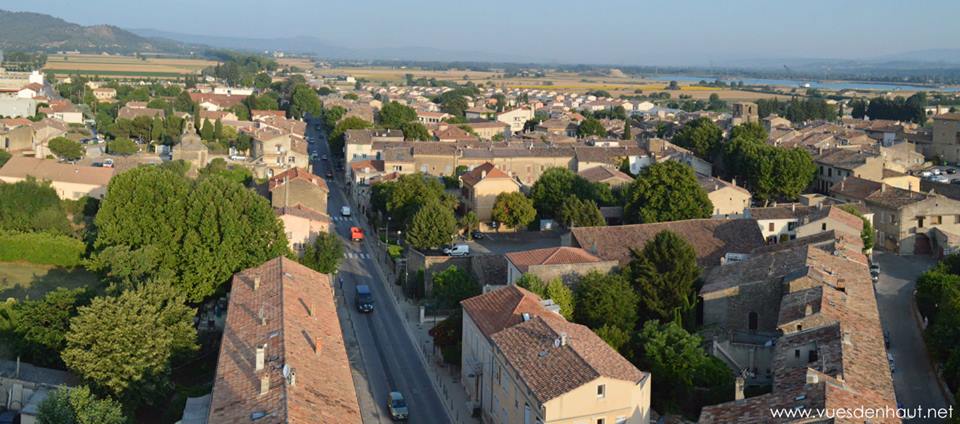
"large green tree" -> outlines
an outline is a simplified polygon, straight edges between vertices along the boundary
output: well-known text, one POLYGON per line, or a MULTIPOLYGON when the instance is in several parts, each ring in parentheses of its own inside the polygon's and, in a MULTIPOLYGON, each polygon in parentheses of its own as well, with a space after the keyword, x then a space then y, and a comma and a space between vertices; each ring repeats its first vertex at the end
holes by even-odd
POLYGON ((707 160, 711 160, 713 155, 717 153, 723 140, 723 131, 711 120, 707 118, 699 118, 685 124, 672 139, 672 143, 688 149, 698 156, 707 160))
POLYGON ((437 303, 438 308, 445 309, 458 308, 459 302, 466 299, 481 294, 481 287, 470 275, 467 271, 454 265, 440 272, 433 274, 432 278, 433 296, 437 303))
POLYGON ((401 123, 399 127, 403 133, 404 136, 404 140, 411 141, 428 141, 432 139, 432 137, 428 129, 421 123, 413 121, 401 123))
POLYGON ((30 176, 26 179, 12 184, 0 184, 0 226, 0 230, 6 230, 24 232, 44 231, 54 233, 68 233, 70 229, 65 210, 57 193, 48 182, 40 182, 30 176))
POLYGON ((415 213, 407 232, 407 242, 414 247, 420 249, 429 249, 442 246, 450 242, 457 229, 457 223, 453 209, 437 200, 430 200, 415 213))
POLYGON ((625 275, 639 294, 642 319, 656 319, 666 322, 685 318, 696 304, 696 282, 700 275, 701 270, 697 263, 696 253, 691 245, 671 231, 662 231, 644 245, 642 250, 631 249, 631 260, 625 271, 625 275))
POLYGON ((587 118, 580 123, 577 129, 577 136, 582 138, 591 136, 604 137, 608 134, 601 122, 593 118, 587 118))
POLYGON ((129 405, 150 399, 166 387, 172 359, 177 355, 195 350, 196 331, 193 326, 194 311, 183 304, 185 297, 173 286, 161 283, 153 283, 123 293, 116 297, 98 297, 88 306, 80 307, 78 315, 71 320, 70 329, 66 336, 67 344, 61 355, 68 368, 87 381, 129 405))
POLYGON ((386 128, 392 128, 396 129, 401 127, 404 123, 415 122, 417 119, 417 112, 413 108, 399 103, 395 101, 391 101, 384 105, 378 114, 380 125, 386 128))
POLYGON ((347 130, 354 129, 365 129, 372 128, 373 124, 361 118, 354 116, 349 116, 336 123, 328 138, 328 143, 331 151, 339 153, 343 152, 344 144, 344 136, 347 130))
POLYGON ((625 208, 624 217, 626 221, 636 223, 649 223, 702 218, 709 218, 712 214, 713 206, 706 193, 700 186, 691 167, 676 161, 665 161, 650 166, 644 169, 629 189, 629 197, 625 208))
POLYGON ((114 140, 108 141, 106 144, 106 148, 107 152, 114 155, 125 156, 133 155, 139 151, 139 146, 129 138, 121 137, 114 140))
POLYGON ((575 321, 596 330, 605 326, 610 326, 626 332, 631 332, 635 329, 637 322, 637 308, 639 300, 637 294, 628 282, 618 274, 605 274, 595 271, 591 271, 582 277, 577 286, 575 294, 575 304, 574 315, 575 321))
POLYGON ((61 366, 59 353, 65 346, 65 337, 69 327, 70 319, 77 314, 77 308, 87 303, 91 297, 89 291, 83 288, 70 290, 62 287, 49 292, 39 299, 25 301, 18 305, 17 318, 14 329, 20 341, 18 348, 19 353, 27 360, 36 365, 57 367, 61 366))
POLYGON ((39 404, 37 419, 37 424, 126 424, 127 420, 123 413, 122 404, 110 398, 97 398, 86 385, 73 388, 61 387, 54 390, 39 404))
POLYGON ((581 199, 587 199, 596 200, 596 188, 588 181, 567 168, 553 167, 544 171, 531 188, 530 196, 537 211, 542 217, 555 217, 565 200, 572 195, 581 199))
POLYGON ((665 387, 670 387, 671 392, 682 392, 693 387, 695 382, 695 377, 699 369, 707 364, 710 359, 701 346, 702 340, 699 336, 688 333, 684 328, 675 322, 663 324, 656 320, 651 320, 644 323, 640 336, 642 347, 644 364, 650 367, 650 371, 659 377, 665 387))
POLYGON ((308 244, 305 248, 301 259, 301 263, 319 272, 329 274, 335 273, 339 267, 344 254, 344 247, 342 242, 336 235, 325 232, 320 232, 313 243, 308 244))
POLYGON ((557 278, 545 282, 534 274, 525 273, 516 281, 516 285, 526 289, 538 295, 543 299, 551 299, 554 303, 560 307, 560 314, 570 321, 574 319, 575 300, 573 292, 561 279, 557 278))
POLYGON ((290 109, 290 116, 296 119, 302 118, 309 114, 312 117, 321 117, 322 103, 317 93, 307 85, 303 84, 294 87, 291 98, 290 109))
POLYGON ((62 160, 74 161, 80 159, 84 154, 84 148, 80 143, 63 137, 56 137, 48 141, 48 147, 52 153, 62 160))
POLYGON ((505 192, 497 195, 492 211, 492 219, 508 227, 517 229, 527 227, 535 218, 537 212, 531 200, 519 192, 505 192))
POLYGON ((598 206, 594 201, 589 199, 583 200, 574 196, 569 196, 562 204, 558 218, 563 225, 569 227, 574 227, 605 226, 606 222, 598 206))

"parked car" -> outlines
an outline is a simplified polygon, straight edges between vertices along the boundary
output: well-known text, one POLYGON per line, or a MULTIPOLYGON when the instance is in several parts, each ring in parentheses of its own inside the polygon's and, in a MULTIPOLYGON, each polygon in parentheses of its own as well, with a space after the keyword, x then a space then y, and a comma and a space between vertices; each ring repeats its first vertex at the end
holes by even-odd
POLYGON ((322 154, 322 159, 326 161, 327 159, 328 161, 328 156, 324 154, 323 156, 322 154))
POLYGON ((929 178, 933 176, 933 173, 930 171, 924 171, 919 175, 923 178, 929 178))
POLYGON ((331 179, 333 178, 333 174, 332 171, 327 171, 326 176, 327 179, 331 179))
POLYGON ((393 420, 407 420, 409 415, 408 411, 408 407, 402 394, 397 391, 391 391, 388 396, 387 401, 388 409, 393 420))
POLYGON ((357 285, 355 291, 355 303, 359 312, 366 313, 372 312, 374 309, 374 301, 370 287, 367 285, 357 285))
POLYGON ((456 244, 443 250, 443 253, 449 256, 466 256, 470 254, 470 249, 468 245, 464 244, 456 244))
POLYGON ((112 168, 114 167, 114 163, 113 159, 109 158, 106 158, 102 163, 102 167, 107 168, 112 168))
POLYGON ((479 231, 475 230, 471 232, 471 236, 472 238, 477 240, 484 239, 485 237, 484 233, 483 233, 479 231))
POLYGON ((890 346, 890 334, 888 331, 884 331, 884 340, 885 346, 888 350, 890 346))
POLYGON ((949 168, 944 171, 948 174, 955 174, 957 173, 957 169, 955 168, 949 168))
POLYGON ((936 175, 930 178, 931 181, 939 183, 949 183, 950 179, 948 177, 941 175, 936 175))
POLYGON ((341 215, 345 217, 350 217, 352 213, 351 208, 348 206, 342 206, 341 211, 341 215))
POLYGON ((891 373, 895 373, 896 370, 894 357, 892 353, 887 353, 888 362, 890 367, 891 373))

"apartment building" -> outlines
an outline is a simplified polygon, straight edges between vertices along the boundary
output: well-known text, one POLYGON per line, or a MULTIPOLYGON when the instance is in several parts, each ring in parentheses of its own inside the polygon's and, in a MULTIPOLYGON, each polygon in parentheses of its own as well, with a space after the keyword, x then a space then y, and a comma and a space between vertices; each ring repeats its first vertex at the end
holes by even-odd
POLYGON ((948 113, 939 115, 933 117, 933 125, 932 142, 928 151, 930 156, 942 158, 944 160, 951 163, 956 163, 960 162, 960 113, 948 113))
POLYGON ((749 191, 737 185, 735 179, 731 182, 727 182, 717 178, 698 174, 696 177, 700 186, 706 193, 713 206, 713 217, 718 218, 734 218, 743 216, 744 210, 750 207, 752 196, 749 191))
POLYGON ((474 212, 481 223, 490 222, 492 218, 492 212, 497 196, 503 193, 520 192, 520 184, 510 175, 498 169, 491 163, 487 162, 467 172, 460 176, 462 196, 468 209, 474 212))

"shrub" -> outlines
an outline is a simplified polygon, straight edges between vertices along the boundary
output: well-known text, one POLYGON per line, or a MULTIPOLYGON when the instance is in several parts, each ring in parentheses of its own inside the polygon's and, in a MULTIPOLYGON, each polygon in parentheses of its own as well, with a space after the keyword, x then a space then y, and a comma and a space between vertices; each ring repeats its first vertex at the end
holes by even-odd
POLYGON ((0 233, 0 261, 26 261, 34 263, 70 267, 79 265, 86 248, 83 242, 71 237, 46 233, 0 233))

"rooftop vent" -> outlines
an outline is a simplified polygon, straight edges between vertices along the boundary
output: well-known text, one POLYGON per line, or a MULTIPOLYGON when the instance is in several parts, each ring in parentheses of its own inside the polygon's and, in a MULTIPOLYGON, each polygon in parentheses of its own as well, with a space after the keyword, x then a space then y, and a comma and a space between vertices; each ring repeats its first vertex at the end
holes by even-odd
POLYGON ((260 289, 259 288, 261 283, 261 279, 260 276, 255 276, 254 279, 253 283, 254 285, 254 290, 260 289))
POLYGON ((523 313, 522 316, 522 321, 525 322, 530 320, 531 318, 530 314, 528 313, 523 313))
POLYGON ((266 374, 261 377, 260 383, 260 395, 263 395, 268 393, 270 389, 270 378, 268 374, 266 374))

